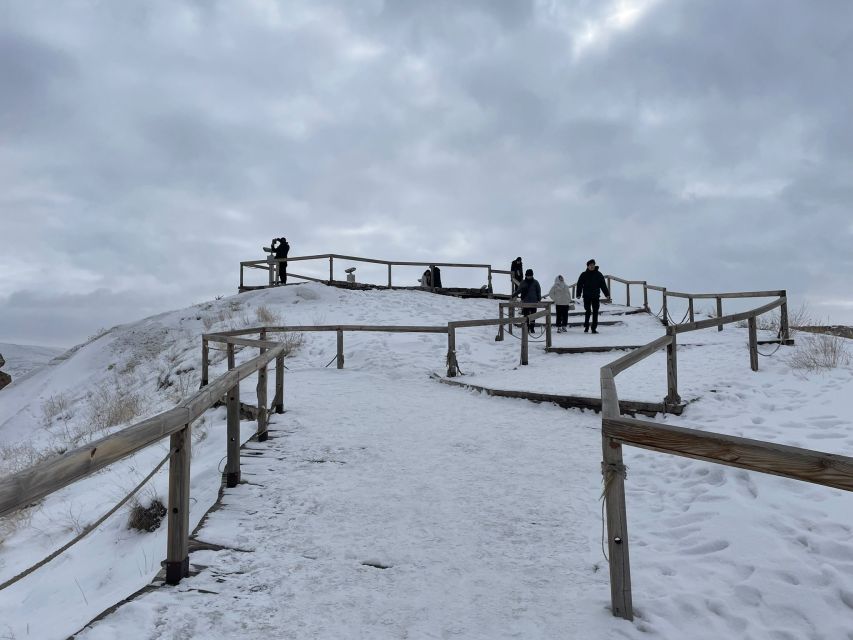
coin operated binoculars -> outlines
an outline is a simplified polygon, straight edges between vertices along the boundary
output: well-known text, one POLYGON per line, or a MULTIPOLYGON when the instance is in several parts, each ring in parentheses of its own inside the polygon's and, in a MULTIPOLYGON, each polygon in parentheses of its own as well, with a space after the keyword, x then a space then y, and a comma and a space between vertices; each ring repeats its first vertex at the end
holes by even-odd
POLYGON ((356 281, 354 273, 356 271, 356 267, 352 267, 345 269, 346 277, 346 282, 350 285, 355 285, 356 281))

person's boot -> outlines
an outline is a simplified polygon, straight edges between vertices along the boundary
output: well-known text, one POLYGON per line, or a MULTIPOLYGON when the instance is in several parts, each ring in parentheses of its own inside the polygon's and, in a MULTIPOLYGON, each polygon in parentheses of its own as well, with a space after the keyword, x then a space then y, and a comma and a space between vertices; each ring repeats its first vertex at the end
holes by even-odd
POLYGON ((588 333, 589 332, 589 328, 590 327, 586 326, 584 328, 584 333, 588 333))

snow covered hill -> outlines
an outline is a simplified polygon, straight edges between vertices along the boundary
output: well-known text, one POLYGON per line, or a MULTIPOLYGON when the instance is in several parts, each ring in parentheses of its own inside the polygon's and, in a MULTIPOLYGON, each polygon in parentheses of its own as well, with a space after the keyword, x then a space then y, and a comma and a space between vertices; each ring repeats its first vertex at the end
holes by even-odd
MULTIPOLYGON (((442 335, 370 333, 345 335, 346 370, 324 367, 335 356, 335 335, 305 334, 287 361, 285 415, 273 416, 271 442, 251 445, 266 455, 246 461, 246 483, 224 493, 223 507, 206 519, 199 538, 244 550, 194 553, 190 562, 208 567, 179 587, 142 596, 82 633, 82 638, 347 638, 454 637, 471 638, 849 638, 853 613, 853 496, 842 491, 626 448, 627 497, 636 620, 631 624, 610 616, 606 565, 601 552, 600 417, 592 413, 482 396, 436 383, 428 374, 443 371, 447 339, 442 335)), ((117 327, 0 394, 0 435, 4 468, 10 470, 167 408, 198 387, 201 332, 262 324, 443 324, 450 320, 497 317, 495 301, 444 298, 421 292, 350 291, 301 284, 226 298, 117 327)), ((745 329, 691 333, 679 351, 681 394, 690 403, 683 416, 666 421, 853 456, 853 366, 811 375, 790 367, 791 349, 763 359, 758 374, 749 371, 745 329)), ((128 530, 120 513, 60 558, 0 594, 0 618, 9 637, 65 638, 105 609, 151 581, 165 552, 165 526, 150 534, 128 530)), ((28 512, 3 521, 0 531, 0 583, 45 555, 114 503, 164 456, 165 449, 154 447, 53 495, 28 512)), ((534 342, 528 367, 519 367, 517 340, 494 341, 494 328, 463 329, 457 336, 458 361, 468 380, 488 386, 583 395, 596 394, 599 367, 619 354, 548 355, 534 342)), ((215 501, 224 449, 225 409, 210 410, 193 437, 192 527, 215 501)), ((555 336, 555 344, 641 344, 662 333, 651 317, 636 314, 592 337, 575 330, 555 336)), ((618 378, 620 397, 659 402, 666 388, 663 358, 653 357, 618 378)), ((154 478, 144 499, 165 495, 165 469, 154 478)), ((224 370, 224 352, 214 350, 211 377, 224 370)), ((244 381, 243 397, 250 400, 256 380, 244 381)))
POLYGON ((28 373, 48 364, 51 360, 63 353, 66 349, 29 345, 22 345, 0 342, 0 352, 5 360, 2 370, 12 376, 14 381, 28 373))

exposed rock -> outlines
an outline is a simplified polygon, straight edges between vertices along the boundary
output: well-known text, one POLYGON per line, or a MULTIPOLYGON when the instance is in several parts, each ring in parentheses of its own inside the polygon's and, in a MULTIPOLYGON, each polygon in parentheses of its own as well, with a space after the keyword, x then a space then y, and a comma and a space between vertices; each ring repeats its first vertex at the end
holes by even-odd
MULTIPOLYGON (((11 383, 12 379, 10 375, 1 371, 0 372, 0 389, 2 389, 11 383)), ((0 368, 5 364, 5 360, 0 353, 0 368)))

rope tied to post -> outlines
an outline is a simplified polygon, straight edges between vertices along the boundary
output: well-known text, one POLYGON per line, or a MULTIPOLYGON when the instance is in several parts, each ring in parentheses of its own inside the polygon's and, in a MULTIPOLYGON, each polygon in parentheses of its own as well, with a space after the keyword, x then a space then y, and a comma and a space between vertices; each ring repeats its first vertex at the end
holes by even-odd
POLYGON ((606 551, 606 519, 605 514, 606 496, 611 485, 617 476, 623 479, 627 479, 627 466, 622 463, 609 462, 601 461, 602 480, 601 507, 601 516, 602 526, 601 543, 602 553, 606 561, 609 563, 609 558, 606 551))

